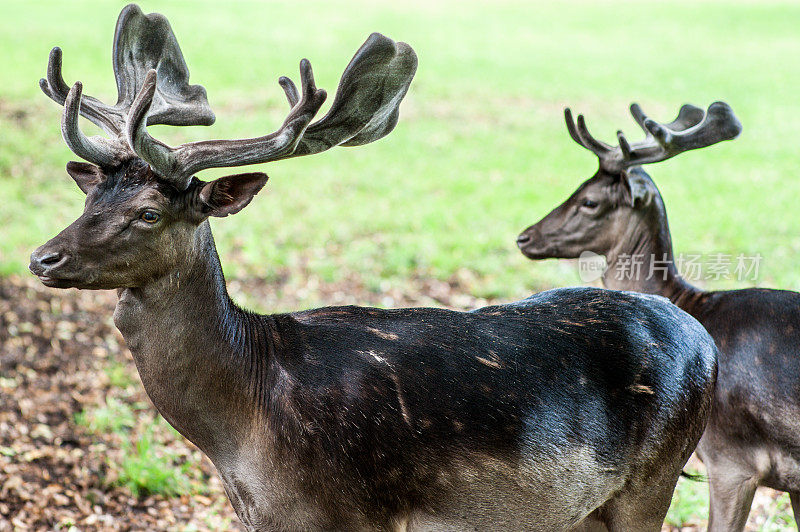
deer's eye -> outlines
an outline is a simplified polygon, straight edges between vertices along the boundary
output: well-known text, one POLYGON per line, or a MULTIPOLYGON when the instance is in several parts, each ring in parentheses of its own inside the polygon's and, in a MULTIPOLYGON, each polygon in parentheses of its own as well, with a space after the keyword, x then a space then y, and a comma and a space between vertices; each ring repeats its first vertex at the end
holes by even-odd
POLYGON ((146 210, 140 215, 140 219, 145 222, 149 224, 154 224, 160 219, 160 215, 155 212, 150 210, 146 210))
POLYGON ((584 207, 591 209, 598 207, 598 203, 594 201, 587 198, 583 200, 582 205, 584 207))

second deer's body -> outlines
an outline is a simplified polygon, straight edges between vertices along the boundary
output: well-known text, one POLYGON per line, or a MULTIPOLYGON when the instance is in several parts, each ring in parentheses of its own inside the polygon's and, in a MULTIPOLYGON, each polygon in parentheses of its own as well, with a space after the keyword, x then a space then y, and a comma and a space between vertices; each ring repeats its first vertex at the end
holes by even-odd
POLYGON ((719 374, 711 420, 697 450, 708 470, 711 496, 709 530, 723 532, 743 530, 758 485, 789 492, 796 519, 800 524, 800 320, 800 294, 791 291, 752 289, 708 292, 693 286, 679 275, 674 258, 665 205, 655 184, 636 162, 655 162, 682 151, 736 136, 740 127, 728 105, 716 102, 705 119, 700 109, 685 105, 674 123, 664 127, 644 117, 637 105, 631 108, 639 124, 647 124, 648 137, 642 144, 627 146, 628 158, 623 157, 621 148, 603 150, 589 140, 581 118, 579 138, 601 158, 601 169, 551 213, 519 235, 518 244, 525 255, 536 260, 551 257, 578 258, 585 250, 606 256, 608 266, 602 279, 605 287, 663 295, 699 320, 713 337, 719 348, 719 374), (668 149, 660 150, 651 133, 665 127, 671 131, 655 137, 664 139, 668 149), (683 145, 671 143, 672 136, 689 138, 683 145), (646 160, 636 159, 642 152, 650 157, 646 160), (629 160, 631 169, 619 162, 629 160))

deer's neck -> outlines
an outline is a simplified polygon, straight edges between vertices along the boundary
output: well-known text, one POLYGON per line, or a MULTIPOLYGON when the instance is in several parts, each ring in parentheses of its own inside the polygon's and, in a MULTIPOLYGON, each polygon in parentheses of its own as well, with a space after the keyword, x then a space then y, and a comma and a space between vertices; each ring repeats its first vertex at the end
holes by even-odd
POLYGON ((207 222, 196 231, 195 256, 185 269, 177 269, 145 286, 120 290, 114 318, 132 353, 143 384, 152 401, 168 422, 212 457, 234 452, 238 441, 247 437, 257 417, 266 411, 265 399, 253 392, 262 391, 273 343, 269 318, 247 313, 236 306, 229 297, 211 232, 207 222))
POLYGON ((603 284, 608 288, 619 290, 628 290, 661 295, 668 298, 674 303, 680 306, 692 300, 702 292, 681 277, 675 262, 666 213, 661 197, 655 196, 653 207, 644 216, 631 218, 616 246, 606 254, 608 268, 603 276, 603 284))

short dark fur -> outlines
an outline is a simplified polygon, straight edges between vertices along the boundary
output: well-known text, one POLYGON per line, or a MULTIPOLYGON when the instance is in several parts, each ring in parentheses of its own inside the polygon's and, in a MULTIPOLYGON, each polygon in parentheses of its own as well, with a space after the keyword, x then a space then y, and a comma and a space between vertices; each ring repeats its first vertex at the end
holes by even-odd
POLYGON ((586 288, 552 290, 516 303, 463 312, 427 308, 392 310, 340 306, 266 317, 239 309, 229 298, 205 214, 216 215, 255 190, 237 185, 243 176, 220 178, 218 188, 197 180, 183 193, 148 174, 137 160, 90 188, 84 215, 32 255, 31 269, 50 286, 96 288, 120 287, 115 322, 126 338, 149 396, 166 419, 212 458, 237 513, 250 530, 323 529, 485 529, 566 530, 591 514, 580 527, 603 523, 613 530, 659 530, 681 468, 703 432, 717 369, 713 342, 697 322, 662 298, 586 288), (151 226, 134 217, 143 207, 160 211, 161 219, 151 226), (106 234, 86 230, 87 225, 107 228, 106 234), (85 252, 104 245, 103 255, 85 252))
POLYGON ((699 320, 715 340, 720 350, 719 375, 711 420, 696 451, 708 469, 711 494, 710 530, 727 532, 744 529, 756 487, 761 485, 789 492, 798 526, 800 519, 800 294, 789 291, 758 289, 706 292, 694 287, 680 277, 675 265, 666 212, 661 196, 651 178, 639 168, 615 175, 602 170, 583 184, 565 202, 520 235, 518 242, 523 253, 530 258, 577 258, 584 250, 607 256, 608 268, 603 280, 606 287, 664 295, 699 320), (654 260, 669 262, 665 277, 658 273, 652 277, 619 278, 616 274, 619 261, 632 255, 644 257, 642 272, 648 272, 654 260), (631 179, 638 181, 641 202, 624 201, 625 193, 630 197, 631 179), (582 205, 589 197, 599 205, 591 211, 582 205))

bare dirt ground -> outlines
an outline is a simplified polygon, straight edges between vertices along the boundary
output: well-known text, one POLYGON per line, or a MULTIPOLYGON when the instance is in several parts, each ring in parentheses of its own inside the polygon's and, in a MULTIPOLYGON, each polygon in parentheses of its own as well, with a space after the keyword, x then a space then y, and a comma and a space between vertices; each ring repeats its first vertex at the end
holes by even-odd
MULTIPOLYGON (((241 529, 211 464, 200 452, 180 436, 155 422, 155 412, 141 386, 130 355, 111 320, 115 299, 114 293, 47 289, 31 278, 0 278, 0 532, 19 530, 203 530, 241 529), (141 425, 156 426, 165 449, 190 471, 193 495, 170 496, 133 492, 119 481, 117 469, 110 466, 121 460, 127 437, 115 431, 94 431, 76 420, 80 415, 112 400, 125 403, 140 417, 125 434, 135 440, 141 425), (107 368, 118 368, 116 375, 107 368)), ((389 306, 432 304, 471 309, 487 302, 459 294, 457 283, 424 282, 402 293, 364 291, 361 286, 312 287, 316 296, 333 304, 360 301, 389 306)), ((267 306, 277 301, 302 308, 303 293, 276 292, 261 283, 231 282, 233 294, 245 290, 267 306)), ((759 530, 759 509, 768 507, 777 494, 760 491, 751 518, 752 530, 759 530)), ((700 521, 684 530, 698 530, 705 525, 700 521)))
POLYGON ((79 530, 164 530, 194 524, 200 529, 213 529, 213 524, 233 515, 211 465, 192 445, 176 438, 170 444, 189 461, 198 463, 209 492, 199 497, 133 496, 127 488, 114 486, 114 479, 109 477, 109 463, 119 456, 121 443, 118 434, 94 434, 74 421, 78 413, 97 406, 112 396, 131 404, 148 401, 138 381, 131 394, 112 385, 103 367, 120 361, 135 375, 133 362, 110 318, 116 297, 110 292, 55 291, 45 288, 33 280, 0 279, 0 458, 0 531, 69 529, 73 526, 79 530))
MULTIPOLYGON (((0 278, 0 532, 15 530, 215 530, 240 528, 212 465, 196 448, 180 436, 162 428, 158 430, 158 439, 194 473, 193 486, 203 488, 200 494, 173 496, 141 494, 137 497, 127 487, 117 485, 116 470, 108 465, 120 461, 125 438, 112 431, 94 431, 76 422, 76 416, 113 401, 125 403, 144 418, 143 425, 154 423, 155 411, 141 386, 130 354, 111 319, 116 297, 112 291, 48 290, 34 278, 0 278), (113 383, 107 368, 120 366, 132 384, 122 387, 113 383)), ((448 283, 421 282, 418 296, 409 297, 395 292, 367 293, 355 283, 335 287, 312 284, 307 289, 332 304, 352 303, 356 296, 375 305, 401 305, 444 304, 455 307, 475 306, 485 302, 457 294, 448 283)), ((265 305, 296 305, 299 309, 306 293, 268 289, 263 283, 235 281, 229 286, 234 296, 246 289, 250 297, 265 305)), ((137 431, 130 430, 131 444, 136 445, 137 431)))

